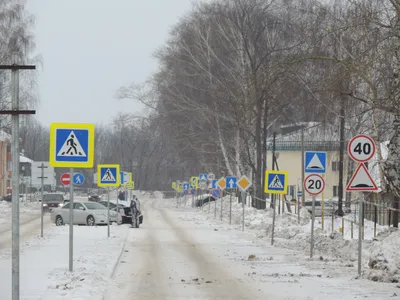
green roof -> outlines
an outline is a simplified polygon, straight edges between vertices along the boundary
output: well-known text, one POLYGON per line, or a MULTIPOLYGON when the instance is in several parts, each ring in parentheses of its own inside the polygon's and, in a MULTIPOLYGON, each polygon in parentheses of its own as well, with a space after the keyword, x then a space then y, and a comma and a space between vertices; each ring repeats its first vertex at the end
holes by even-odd
MULTIPOLYGON (((304 150, 307 151, 339 151, 339 147, 340 143, 337 141, 304 141, 304 150)), ((301 141, 276 141, 276 151, 301 151, 301 141)), ((272 151, 272 143, 268 143, 267 148, 268 151, 272 151)), ((345 153, 347 150, 347 142, 345 145, 345 153)))

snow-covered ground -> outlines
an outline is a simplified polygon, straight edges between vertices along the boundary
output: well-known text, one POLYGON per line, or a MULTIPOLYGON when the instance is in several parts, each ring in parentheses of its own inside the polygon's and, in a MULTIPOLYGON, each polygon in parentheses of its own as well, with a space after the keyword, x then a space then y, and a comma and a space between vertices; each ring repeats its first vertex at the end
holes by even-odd
MULTIPOLYGON (((190 207, 191 203, 180 203, 176 209, 176 199, 163 199, 161 193, 154 193, 155 197, 139 193, 144 215, 144 222, 139 229, 130 229, 128 225, 111 227, 111 237, 107 239, 107 227, 74 226, 74 273, 68 272, 68 226, 47 226, 43 240, 37 235, 21 243, 21 299, 58 299, 95 300, 132 299, 132 293, 136 294, 135 299, 249 299, 300 299, 356 299, 360 298, 381 299, 392 299, 399 290, 395 283, 372 282, 364 278, 389 282, 397 279, 399 240, 398 232, 393 233, 383 232, 377 237, 378 241, 364 240, 363 279, 358 278, 356 267, 357 240, 344 239, 340 233, 332 234, 316 229, 315 256, 309 259, 309 239, 310 221, 308 212, 302 211, 301 223, 297 225, 297 216, 279 214, 276 219, 275 244, 270 247, 271 211, 262 212, 245 206, 245 232, 241 231, 242 207, 232 202, 232 225, 229 225, 229 201, 223 201, 223 221, 219 220, 221 202, 217 201, 216 219, 214 219, 214 201, 210 207, 210 214, 207 205, 201 209, 190 207)), ((11 299, 11 276, 10 255, 9 250, 0 251, 0 299, 11 299)))
POLYGON ((104 300, 121 299, 232 299, 272 299, 276 300, 337 299, 347 300, 363 298, 376 299, 390 299, 398 293, 398 289, 394 284, 369 281, 365 279, 357 279, 355 264, 318 255, 311 259, 307 258, 306 248, 299 251, 270 245, 270 241, 259 237, 248 230, 242 233, 239 226, 228 226, 226 215, 223 221, 213 219, 213 214, 202 213, 197 209, 186 207, 176 207, 176 200, 161 198, 141 201, 145 211, 145 220, 143 226, 128 237, 124 252, 116 271, 114 281, 107 292, 104 300))
MULTIPOLYGON (((377 225, 377 235, 374 239, 374 223, 365 219, 364 239, 363 243, 362 262, 363 277, 376 281, 393 282, 400 282, 400 276, 399 271, 400 259, 396 252, 400 245, 400 231, 395 229, 377 225)), ((353 239, 351 239, 351 223, 345 220, 344 235, 338 232, 342 224, 341 218, 336 217, 334 221, 334 230, 332 234, 332 217, 325 217, 324 232, 321 228, 322 218, 315 218, 314 251, 316 257, 321 257, 353 266, 352 271, 356 272, 358 253, 358 226, 353 223, 353 239)), ((303 208, 301 212, 301 221, 299 225, 297 215, 287 213, 276 215, 275 232, 275 246, 295 250, 304 255, 309 254, 310 246, 311 219, 309 213, 303 208)), ((260 210, 245 206, 245 230, 251 232, 259 239, 265 241, 271 239, 272 225, 272 209, 260 210)), ((223 220, 225 224, 229 222, 231 212, 232 229, 242 230, 242 205, 233 200, 231 210, 228 196, 222 200, 223 206, 223 220)), ((203 213, 208 221, 214 220, 214 209, 218 220, 220 220, 221 199, 197 209, 203 213)), ((190 208, 192 199, 179 202, 179 207, 190 208)), ((169 202, 170 207, 176 207, 176 201, 169 202)))
MULTIPOLYGON (((107 238, 107 226, 90 227, 86 226, 74 226, 74 273, 69 273, 68 268, 69 257, 68 252, 68 226, 57 227, 53 225, 45 231, 44 239, 37 235, 21 244, 21 271, 21 283, 20 287, 21 299, 33 299, 37 300, 56 299, 101 299, 122 249, 129 227, 125 226, 111 226, 111 237, 107 238)), ((11 299, 11 263, 9 250, 4 250, 0 256, 0 268, 1 272, 0 289, 0 299, 11 299)))
MULTIPOLYGON (((20 202, 20 221, 21 223, 37 218, 40 214, 40 203, 34 202, 20 202)), ((8 230, 11 226, 11 210, 12 202, 0 201, 0 231, 8 230)))

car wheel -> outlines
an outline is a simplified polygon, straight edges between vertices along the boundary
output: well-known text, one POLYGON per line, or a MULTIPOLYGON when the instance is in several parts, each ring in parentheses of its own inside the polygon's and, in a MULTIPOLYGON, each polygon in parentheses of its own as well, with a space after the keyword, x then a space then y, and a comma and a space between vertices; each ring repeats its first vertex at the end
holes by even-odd
POLYGON ((57 216, 55 220, 55 222, 56 226, 60 226, 64 225, 63 220, 61 216, 57 216))
POLYGON ((87 226, 95 226, 95 221, 94 217, 90 215, 90 216, 87 217, 87 226))

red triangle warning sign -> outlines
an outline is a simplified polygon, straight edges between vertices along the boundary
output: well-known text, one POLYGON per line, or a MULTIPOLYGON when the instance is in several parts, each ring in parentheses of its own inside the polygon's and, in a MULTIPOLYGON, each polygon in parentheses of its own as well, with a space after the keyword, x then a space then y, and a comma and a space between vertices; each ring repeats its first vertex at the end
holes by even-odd
POLYGON ((375 183, 370 174, 364 163, 360 163, 351 179, 350 180, 346 188, 346 191, 374 191, 378 190, 378 188, 375 183))

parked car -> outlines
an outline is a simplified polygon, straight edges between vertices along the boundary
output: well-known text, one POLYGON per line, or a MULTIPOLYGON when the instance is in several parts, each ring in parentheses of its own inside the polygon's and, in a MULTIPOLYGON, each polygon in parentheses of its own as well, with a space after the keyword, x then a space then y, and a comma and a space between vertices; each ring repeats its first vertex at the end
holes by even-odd
MULTIPOLYGON (((73 206, 73 223, 79 225, 84 225, 93 226, 101 224, 107 224, 107 208, 101 204, 93 202, 85 201, 74 201, 73 206)), ((51 213, 51 221, 55 223, 58 227, 59 226, 69 223, 70 202, 61 207, 55 208, 51 213)), ((110 211, 110 222, 117 222, 119 214, 114 211, 110 211)))
POLYGON ((44 195, 42 201, 42 206, 44 211, 49 211, 55 208, 61 207, 64 206, 65 202, 64 196, 62 194, 50 193, 44 195))
MULTIPOLYGON (((12 193, 8 194, 4 197, 3 198, 2 200, 9 202, 13 201, 12 200, 12 194, 10 194, 12 193)), ((20 201, 24 199, 24 195, 22 194, 20 194, 20 201)))
MULTIPOLYGON (((120 208, 120 214, 122 218, 122 224, 132 224, 132 216, 131 209, 132 208, 124 206, 126 207, 120 208)), ((142 213, 139 217, 139 224, 142 224, 143 222, 143 217, 142 213)))
POLYGON ((88 201, 97 202, 99 202, 101 200, 101 196, 97 195, 96 195, 92 194, 94 195, 89 195, 88 197, 88 201))
MULTIPOLYGON (((112 202, 110 202, 109 205, 110 209, 113 210, 117 211, 116 207, 118 206, 114 203, 112 202)), ((100 200, 102 201, 97 202, 105 206, 106 208, 107 206, 107 202, 109 201, 104 200, 100 200)), ((125 207, 125 205, 119 204, 118 205, 119 209, 120 207, 120 209, 125 207)))
POLYGON ((197 207, 200 207, 205 204, 212 201, 215 201, 215 198, 211 196, 208 196, 202 199, 197 199, 195 203, 196 208, 197 207))

